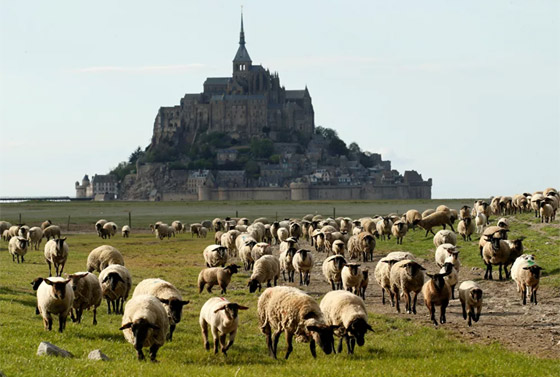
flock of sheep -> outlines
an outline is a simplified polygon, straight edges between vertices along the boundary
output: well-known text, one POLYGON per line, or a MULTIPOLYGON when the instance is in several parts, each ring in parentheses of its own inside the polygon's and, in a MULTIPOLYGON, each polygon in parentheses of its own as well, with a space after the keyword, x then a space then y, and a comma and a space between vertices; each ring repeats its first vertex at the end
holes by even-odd
MULTIPOLYGON (((393 236, 400 245, 409 229, 419 227, 434 235, 435 261, 440 271, 429 275, 411 253, 404 251, 392 252, 380 259, 375 267, 374 276, 382 291, 382 304, 386 303, 386 295, 399 313, 402 298, 407 313, 416 314, 417 295, 421 292, 432 321, 437 326, 436 307, 440 308, 439 324, 446 323, 445 311, 457 285, 464 317, 470 326, 480 319, 483 291, 475 281, 459 281, 460 261, 454 224, 458 219, 457 232, 467 242, 475 232, 480 234, 479 250, 486 267, 485 279, 492 279, 492 265, 499 265, 499 279, 512 276, 525 305, 528 292, 531 302, 537 305, 537 291, 542 267, 537 264, 534 255, 523 254, 522 238, 508 241, 509 221, 505 216, 490 226, 490 216, 502 216, 534 210, 536 216, 547 222, 554 221, 559 202, 558 190, 550 188, 542 192, 492 198, 490 203, 480 200, 457 211, 443 205, 423 213, 411 209, 401 216, 394 214, 361 219, 325 218, 319 215, 307 215, 302 218, 279 221, 220 218, 190 225, 191 237, 206 237, 209 230, 215 231, 214 244, 207 246, 202 254, 206 267, 199 274, 197 284, 200 293, 219 285, 223 296, 234 274, 242 268, 252 273, 247 284, 249 292, 260 291, 265 283, 268 287, 259 296, 257 307, 259 323, 271 356, 276 358, 279 336, 285 331, 288 346, 286 360, 292 351, 292 338, 309 343, 311 353, 315 358, 317 344, 327 355, 335 351, 335 335, 340 338, 338 353, 346 341, 348 353, 353 353, 355 345, 363 346, 366 331, 373 331, 367 320, 365 301, 369 278, 368 269, 361 269, 361 264, 373 261, 376 242, 393 236), (302 290, 292 286, 277 286, 281 275, 286 283, 295 283, 296 272, 301 287, 309 286, 311 272, 319 253, 327 254, 321 265, 323 276, 332 289, 319 303, 302 290), (226 264, 232 259, 244 265, 226 264), (444 228, 435 234, 433 228, 440 226, 444 228), (304 242, 315 250, 303 248, 304 242)), ((79 323, 84 309, 93 309, 93 325, 97 323, 96 310, 105 298, 109 313, 122 314, 122 329, 125 339, 134 345, 139 360, 145 359, 143 348, 149 348, 151 361, 155 361, 158 350, 166 341, 171 341, 176 326, 180 321, 183 307, 189 303, 172 283, 156 278, 145 279, 136 286, 131 299, 127 301, 132 287, 132 277, 119 250, 109 245, 102 245, 91 251, 86 262, 86 270, 61 277, 69 254, 69 248, 58 227, 47 220, 40 227, 14 226, 2 220, 0 230, 14 261, 22 262, 29 246, 39 249, 42 238, 47 238, 44 254, 49 270, 49 278, 37 278, 31 283, 37 292, 37 314, 41 314, 45 329, 52 330, 53 315, 58 316, 59 332, 63 332, 68 315, 79 323), (53 266, 56 277, 51 277, 53 266)), ((249 309, 222 297, 212 297, 201 308, 199 320, 205 349, 209 349, 208 326, 211 330, 215 354, 219 348, 224 355, 234 343, 238 327, 238 311, 249 309)), ((178 220, 169 225, 159 222, 149 226, 158 238, 163 239, 185 231, 186 227, 178 220)), ((116 235, 118 228, 115 223, 100 219, 94 227, 102 239, 116 235)), ((122 237, 129 237, 130 228, 122 227, 122 237)))

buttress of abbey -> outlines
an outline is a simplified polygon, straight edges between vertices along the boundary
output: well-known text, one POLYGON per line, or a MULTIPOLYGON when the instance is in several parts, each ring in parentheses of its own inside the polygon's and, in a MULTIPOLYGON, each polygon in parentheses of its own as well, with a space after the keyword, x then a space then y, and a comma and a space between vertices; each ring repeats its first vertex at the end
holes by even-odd
POLYGON ((233 72, 231 77, 210 77, 205 80, 202 93, 185 95, 178 106, 160 108, 155 120, 151 147, 161 145, 176 146, 191 145, 201 133, 226 132, 233 138, 240 140, 249 140, 253 137, 266 137, 276 141, 280 133, 298 134, 309 137, 314 133, 314 112, 310 95, 307 88, 299 90, 287 90, 281 85, 278 73, 273 73, 259 65, 253 65, 246 47, 242 15, 238 50, 233 60, 233 72))

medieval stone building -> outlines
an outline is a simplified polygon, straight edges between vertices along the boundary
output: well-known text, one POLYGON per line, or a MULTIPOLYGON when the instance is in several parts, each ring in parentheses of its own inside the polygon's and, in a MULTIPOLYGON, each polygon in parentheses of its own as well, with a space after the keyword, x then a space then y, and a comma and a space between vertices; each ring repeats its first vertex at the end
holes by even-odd
POLYGON ((210 77, 205 80, 202 93, 186 94, 180 101, 180 105, 171 107, 161 107, 155 119, 153 135, 150 148, 162 145, 176 147, 189 146, 203 133, 218 132, 226 132, 236 140, 249 140, 253 137, 265 137, 277 141, 288 141, 300 135, 310 137, 314 131, 314 113, 311 98, 307 88, 300 90, 287 90, 281 85, 278 73, 273 73, 259 65, 254 65, 245 46, 245 38, 242 17, 239 47, 233 61, 233 72, 231 77, 210 77))

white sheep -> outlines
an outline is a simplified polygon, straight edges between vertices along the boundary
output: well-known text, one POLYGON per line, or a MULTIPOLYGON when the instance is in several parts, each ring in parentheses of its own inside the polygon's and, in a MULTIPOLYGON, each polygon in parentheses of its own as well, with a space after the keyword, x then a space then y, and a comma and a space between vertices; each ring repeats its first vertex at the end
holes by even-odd
POLYGON ((44 254, 45 260, 49 267, 49 276, 53 275, 52 274, 52 264, 55 268, 56 276, 61 276, 63 272, 64 267, 68 257, 69 249, 68 244, 65 242, 67 238, 51 239, 45 245, 44 254))
POLYGON ((361 291, 359 291, 363 277, 362 272, 360 268, 360 264, 352 263, 347 263, 343 268, 341 272, 341 278, 344 290, 353 292, 354 294, 359 295, 361 291))
POLYGON ((162 240, 166 237, 168 238, 175 237, 175 229, 167 224, 163 223, 156 223, 155 227, 155 231, 156 237, 162 240))
POLYGON ((108 266, 112 264, 118 264, 124 266, 124 259, 121 253, 117 249, 112 246, 108 245, 102 245, 92 250, 88 255, 86 268, 88 272, 96 271, 100 272, 108 266))
POLYGON ((214 245, 214 244, 206 247, 203 252, 203 256, 207 267, 215 267, 219 266, 224 267, 227 262, 228 258, 227 248, 220 245, 214 245))
POLYGON ((402 260, 407 259, 413 260, 414 256, 407 252, 400 252, 398 251, 389 253, 386 257, 380 259, 376 266, 374 271, 374 275, 375 279, 382 289, 382 304, 385 305, 385 292, 389 293, 390 297, 391 306, 394 306, 394 298, 393 294, 391 290, 390 277, 390 271, 394 264, 402 260))
POLYGON ((133 345, 137 353, 138 360, 144 360, 143 347, 149 347, 150 359, 155 362, 159 348, 164 345, 169 333, 169 322, 167 314, 163 305, 155 296, 146 294, 133 297, 126 305, 122 319, 122 324, 119 330, 123 330, 123 334, 126 340, 133 345))
POLYGON ((3 235, 5 231, 10 229, 12 226, 12 224, 10 222, 6 221, 0 221, 0 234, 2 234, 3 235))
POLYGON ((333 330, 332 326, 327 326, 322 312, 316 301, 310 296, 297 288, 289 287, 275 287, 266 289, 260 296, 258 302, 258 313, 260 329, 265 334, 270 357, 276 358, 278 341, 282 332, 286 332, 287 349, 285 357, 287 360, 293 349, 292 341, 295 335, 298 341, 309 342, 312 356, 316 358, 316 342, 327 355, 333 351, 333 330))
POLYGON ((344 338, 346 341, 348 353, 352 355, 356 342, 359 346, 363 346, 365 342, 364 337, 368 330, 373 332, 373 330, 367 322, 367 312, 365 304, 362 298, 345 291, 329 291, 323 298, 320 304, 320 308, 323 313, 326 324, 330 326, 336 326, 335 335, 341 336, 338 348, 338 353, 342 352, 342 343, 344 338))
POLYGON ((471 217, 466 217, 461 220, 458 224, 457 229, 458 233, 462 236, 464 241, 470 241, 472 240, 471 235, 476 231, 476 227, 474 222, 472 221, 471 217))
POLYGON ((124 301, 127 300, 129 294, 132 286, 132 278, 130 273, 126 267, 116 264, 112 264, 101 271, 98 278, 102 288, 102 294, 107 303, 107 313, 111 315, 111 305, 114 314, 123 314, 124 301))
POLYGON ((182 295, 178 289, 173 284, 161 279, 153 278, 143 280, 137 285, 133 293, 132 297, 145 294, 152 295, 159 299, 159 300, 163 305, 167 313, 170 326, 169 335, 167 340, 172 341, 172 337, 175 330, 176 326, 181 320, 183 306, 188 304, 189 300, 183 300, 182 295))
POLYGON ((176 220, 171 223, 171 228, 172 226, 175 232, 176 233, 180 233, 183 231, 184 227, 180 220, 176 220))
POLYGON ((512 277, 516 283, 518 291, 521 295, 523 305, 526 305, 526 299, 530 289, 530 302, 537 305, 537 292, 540 280, 541 272, 544 269, 534 262, 534 256, 522 255, 516 259, 511 269, 511 273, 512 277))
POLYGON ((231 280, 233 274, 237 273, 240 266, 233 264, 231 264, 225 267, 216 267, 203 269, 199 274, 197 284, 200 294, 206 284, 208 293, 212 293, 212 287, 217 284, 221 289, 221 294, 227 294, 227 287, 231 280))
POLYGON ((18 236, 10 238, 8 246, 9 252, 12 256, 13 263, 17 260, 18 265, 20 262, 20 257, 23 264, 24 260, 24 256, 26 255, 28 249, 29 241, 25 238, 21 236, 18 236))
POLYGON ((238 310, 247 310, 248 307, 233 303, 222 297, 211 297, 202 307, 200 313, 199 322, 201 329, 204 346, 206 350, 210 350, 210 345, 208 341, 208 326, 210 326, 213 337, 214 347, 214 353, 218 354, 218 342, 221 347, 221 351, 225 356, 227 351, 233 344, 237 333, 239 321, 238 316, 238 310), (229 334, 229 341, 226 346, 226 339, 229 334))
POLYGON ((377 222, 376 227, 377 232, 378 232, 381 239, 385 240, 385 236, 387 236, 387 239, 390 239, 391 233, 391 229, 393 225, 393 223, 389 217, 384 217, 379 221, 377 222))
POLYGON ((499 280, 502 280, 502 265, 505 272, 505 278, 509 280, 510 275, 508 271, 507 266, 514 263, 517 257, 521 256, 523 252, 523 247, 522 242, 524 237, 513 240, 504 240, 496 236, 495 233, 485 237, 488 242, 484 245, 482 252, 483 260, 487 267, 484 278, 487 279, 492 280, 492 265, 499 265, 499 280))
POLYGON ((391 228, 392 235, 396 238, 397 242, 397 244, 401 244, 402 246, 403 239, 406 234, 408 230, 408 226, 406 221, 402 220, 398 220, 393 223, 393 224, 391 228))
POLYGON ((438 247, 443 244, 447 244, 445 243, 456 245, 457 243, 457 234, 449 230, 440 230, 434 235, 433 242, 436 247, 438 247))
POLYGON ((258 242, 252 237, 245 233, 241 233, 236 239, 236 248, 239 253, 239 257, 243 263, 245 271, 247 271, 252 269, 255 261, 251 253, 253 248, 258 242))
POLYGON ((131 229, 128 225, 124 225, 121 230, 122 237, 127 238, 129 237, 131 230, 131 229))
POLYGON ((482 301, 483 292, 481 288, 473 281, 463 281, 459 287, 459 298, 461 302, 463 317, 466 320, 468 316, 468 327, 472 326, 472 321, 479 322, 482 306, 483 299, 482 301))
POLYGON ((102 235, 101 233, 104 225, 108 222, 106 219, 99 219, 95 224, 95 228, 99 236, 101 237, 102 235))
POLYGON ((277 230, 278 240, 280 242, 284 241, 288 238, 290 237, 289 230, 285 228, 281 227, 277 230))
POLYGON ((292 262, 295 272, 299 273, 300 281, 300 285, 309 285, 310 281, 311 271, 313 267, 313 256, 310 250, 301 249, 296 252, 293 258, 292 262))
POLYGON ((273 281, 275 286, 277 285, 277 281, 280 275, 280 265, 279 258, 275 256, 271 255, 265 255, 256 261, 254 265, 253 272, 247 285, 249 288, 250 293, 255 292, 258 287, 260 293, 263 283, 267 281, 267 286, 270 287, 271 285, 271 281, 273 281))
POLYGON ((459 252, 458 247, 449 243, 445 243, 439 246, 438 246, 435 252, 435 261, 438 267, 442 268, 445 262, 448 257, 452 257, 454 266, 459 272, 461 264, 458 258, 459 252))
POLYGON ((416 314, 416 310, 417 294, 421 291, 424 280, 424 272, 425 268, 415 261, 409 259, 405 259, 394 264, 390 271, 390 284, 392 295, 395 299, 397 312, 400 312, 399 298, 401 293, 405 298, 405 306, 406 312, 416 314), (414 293, 414 298, 411 297, 411 293, 414 293))
POLYGON ((69 284, 72 280, 59 277, 48 277, 50 278, 43 279, 37 290, 37 308, 42 317, 45 330, 52 330, 52 314, 58 315, 59 321, 59 332, 62 333, 66 325, 67 318, 73 305, 74 295, 72 288, 69 284))
POLYGON ((322 271, 325 278, 331 285, 332 290, 343 289, 341 274, 343 268, 347 263, 344 257, 339 255, 334 255, 326 258, 323 262, 322 267, 322 271))
POLYGON ((332 251, 334 255, 339 255, 344 256, 345 252, 345 244, 343 241, 339 240, 334 240, 334 241, 331 246, 332 251))
POLYGON ((39 227, 33 227, 29 230, 27 238, 30 242, 30 246, 34 247, 35 250, 38 250, 41 244, 43 236, 43 230, 39 227))
POLYGON ((267 243, 263 242, 258 242, 260 243, 255 244, 253 248, 251 250, 251 255, 252 259, 256 262, 257 261, 262 257, 266 255, 272 255, 272 250, 271 246, 267 243))
POLYGON ((75 317, 72 309, 71 314, 71 319, 75 322, 81 323, 82 314, 84 310, 88 310, 93 307, 93 325, 97 325, 96 313, 97 315, 97 309, 100 305, 102 300, 102 290, 98 278, 94 274, 87 272, 77 272, 68 276, 68 278, 72 280, 72 287, 74 294, 73 308, 77 312, 75 317))
POLYGON ((27 239, 28 238, 28 234, 30 229, 30 227, 26 225, 23 225, 18 229, 17 236, 19 236, 27 239))
POLYGON ((293 265, 293 258, 296 253, 296 248, 291 248, 282 252, 281 252, 279 257, 280 263, 280 269, 284 279, 283 281, 294 282, 295 269, 293 265), (286 279, 286 272, 288 275, 288 279, 286 279))
POLYGON ((222 236, 220 241, 220 245, 227 248, 229 254, 233 257, 237 257, 237 254, 238 250, 236 247, 236 241, 238 237, 241 233, 239 231, 235 230, 230 230, 225 233, 222 236))

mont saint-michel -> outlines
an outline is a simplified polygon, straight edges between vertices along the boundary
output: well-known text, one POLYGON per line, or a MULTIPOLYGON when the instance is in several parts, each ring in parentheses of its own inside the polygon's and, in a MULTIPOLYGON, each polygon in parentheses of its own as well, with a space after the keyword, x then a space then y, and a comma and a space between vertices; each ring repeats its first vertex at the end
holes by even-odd
POLYGON ((81 183, 76 181, 76 196, 82 198, 137 200, 276 200, 427 199, 431 198, 432 179, 424 180, 420 174, 413 170, 401 173, 391 167, 391 161, 383 160, 381 154, 364 151, 355 143, 348 145, 339 138, 335 130, 315 125, 314 109, 309 88, 286 89, 281 83, 279 74, 259 65, 254 65, 247 49, 242 16, 238 48, 233 59, 231 76, 205 78, 202 93, 186 93, 176 106, 160 108, 155 118, 151 144, 144 150, 139 148, 131 154, 130 158, 105 175, 84 176, 81 183))

